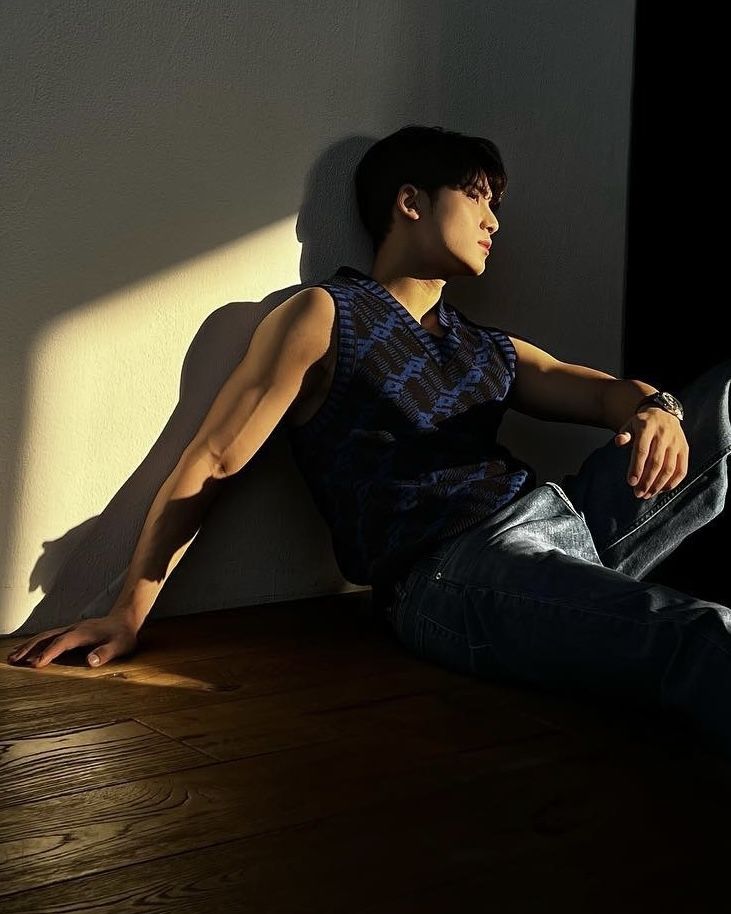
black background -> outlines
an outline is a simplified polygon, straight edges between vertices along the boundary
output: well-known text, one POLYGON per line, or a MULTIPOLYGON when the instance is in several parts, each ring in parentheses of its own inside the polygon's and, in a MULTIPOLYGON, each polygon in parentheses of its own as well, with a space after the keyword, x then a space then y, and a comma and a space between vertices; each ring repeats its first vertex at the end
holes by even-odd
MULTIPOLYGON (((705 7, 675 8, 679 15, 671 16, 671 7, 637 0, 632 110, 622 376, 637 378, 682 397, 682 386, 705 370, 731 355, 728 336, 721 330, 726 321, 725 269, 730 256, 725 242, 727 149, 718 142, 726 121, 722 70, 727 53, 722 46, 723 30, 701 14, 705 7)), ((691 535, 665 560, 648 574, 646 578, 731 607, 731 518, 731 508, 691 535)))

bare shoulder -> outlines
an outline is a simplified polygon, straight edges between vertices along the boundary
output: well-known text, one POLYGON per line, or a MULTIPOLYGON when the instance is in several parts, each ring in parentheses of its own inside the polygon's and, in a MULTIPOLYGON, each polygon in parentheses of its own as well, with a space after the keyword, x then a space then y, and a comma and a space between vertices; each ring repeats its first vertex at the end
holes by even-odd
POLYGON ((265 318, 285 325, 288 329, 295 324, 297 330, 323 338, 330 335, 335 319, 335 304, 332 295, 324 288, 317 286, 312 286, 301 289, 272 310, 265 318))
POLYGON ((328 291, 318 286, 313 286, 301 290, 278 307, 283 310, 279 320, 290 328, 290 333, 307 352, 304 376, 300 387, 284 418, 286 426, 303 424, 317 409, 326 396, 333 379, 337 350, 337 327, 335 301, 328 291))
POLYGON ((320 287, 304 287, 268 312, 257 327, 252 342, 258 338, 258 349, 269 349, 272 364, 277 357, 282 370, 289 371, 292 359, 308 367, 319 362, 327 356, 335 324, 335 303, 330 293, 320 287))
POLYGON ((327 290, 321 286, 314 285, 302 288, 290 298, 286 302, 297 302, 300 306, 313 308, 323 312, 330 316, 334 316, 335 309, 335 305, 333 297, 327 290))

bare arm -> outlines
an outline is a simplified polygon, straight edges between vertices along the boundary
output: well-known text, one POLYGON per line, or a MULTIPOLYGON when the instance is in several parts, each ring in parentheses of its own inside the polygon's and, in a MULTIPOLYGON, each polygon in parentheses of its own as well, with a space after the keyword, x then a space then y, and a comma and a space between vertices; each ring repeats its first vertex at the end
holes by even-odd
POLYGON ((190 445, 184 452, 176 466, 158 491, 147 514, 120 593, 110 611, 131 617, 136 627, 141 627, 165 582, 197 534, 204 515, 219 487, 215 461, 203 447, 193 450, 190 445))
POLYGON ((131 614, 136 624, 141 626, 165 582, 197 534, 204 515, 219 489, 222 480, 240 471, 267 440, 299 393, 306 370, 327 352, 334 315, 333 299, 322 288, 303 289, 270 312, 257 327, 245 355, 220 390, 198 432, 183 453, 177 465, 158 492, 147 515, 120 594, 110 612, 131 614))
POLYGON ((563 362, 526 340, 511 336, 518 358, 516 377, 510 397, 511 408, 530 416, 544 420, 579 423, 617 431, 632 414, 634 408, 643 396, 656 390, 653 386, 645 382, 632 379, 619 379, 603 371, 582 365, 563 362))
POLYGON ((538 419, 605 427, 604 393, 608 385, 616 380, 613 376, 603 371, 582 365, 564 362, 531 343, 518 337, 509 336, 517 352, 516 377, 510 393, 509 404, 512 409, 538 419))
POLYGON ((86 645, 98 646, 87 658, 89 664, 99 666, 134 649, 137 634, 163 586, 197 534, 205 512, 219 490, 222 480, 238 472, 265 442, 297 396, 306 373, 328 350, 335 314, 332 296, 317 287, 301 290, 269 313, 256 328, 246 353, 218 393, 202 425, 155 496, 142 527, 120 594, 107 616, 36 634, 16 648, 7 659, 14 663, 24 662, 41 669, 63 652, 86 645))

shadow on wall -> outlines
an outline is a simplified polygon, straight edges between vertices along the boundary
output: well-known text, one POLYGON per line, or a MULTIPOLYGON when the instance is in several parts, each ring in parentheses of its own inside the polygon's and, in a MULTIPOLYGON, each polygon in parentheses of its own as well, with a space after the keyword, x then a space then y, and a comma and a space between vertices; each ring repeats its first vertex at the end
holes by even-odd
MULTIPOLYGON (((297 236, 302 245, 300 272, 303 283, 274 292, 260 302, 229 302, 206 318, 189 347, 182 367, 178 403, 148 455, 99 516, 90 518, 58 539, 46 542, 30 576, 29 590, 42 589, 46 594, 15 634, 29 634, 84 618, 104 615, 116 599, 149 507, 158 491, 201 424, 216 394, 246 351, 255 328, 268 313, 300 289, 322 280, 344 262, 367 270, 371 263, 370 244, 358 220, 352 177, 355 164, 375 139, 359 136, 334 144, 315 164, 308 177, 305 199, 297 220, 297 236)), ((343 579, 333 557, 329 532, 293 462, 282 422, 241 472, 223 483, 193 542, 166 582, 152 609, 156 615, 177 615, 343 590, 343 579), (274 543, 256 539, 256 517, 280 518, 274 543), (248 578, 262 579, 261 567, 272 568, 270 593, 254 593, 248 578), (287 592, 290 580, 296 582, 296 593, 287 592), (276 571, 286 561, 286 573, 276 571)))

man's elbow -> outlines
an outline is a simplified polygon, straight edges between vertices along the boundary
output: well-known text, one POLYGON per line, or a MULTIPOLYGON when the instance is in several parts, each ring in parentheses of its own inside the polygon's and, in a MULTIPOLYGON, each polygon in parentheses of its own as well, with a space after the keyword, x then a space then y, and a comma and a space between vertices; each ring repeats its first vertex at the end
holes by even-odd
POLYGON ((195 465, 202 474, 211 479, 223 479, 226 475, 224 465, 219 454, 212 448, 210 442, 195 439, 190 443, 181 456, 180 464, 195 465))
POLYGON ((235 424, 227 422, 223 425, 218 434, 212 434, 206 445, 216 478, 227 478, 240 472, 270 437, 281 421, 297 395, 299 379, 295 382, 281 383, 251 391, 242 414, 237 415, 235 424))

